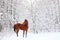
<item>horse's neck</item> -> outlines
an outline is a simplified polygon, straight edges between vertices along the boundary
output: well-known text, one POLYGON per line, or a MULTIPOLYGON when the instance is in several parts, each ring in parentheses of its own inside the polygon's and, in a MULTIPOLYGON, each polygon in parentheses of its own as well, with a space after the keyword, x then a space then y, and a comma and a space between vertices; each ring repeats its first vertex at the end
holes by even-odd
POLYGON ((29 26, 27 24, 23 24, 23 26, 29 26))
POLYGON ((24 24, 22 25, 28 27, 28 24, 24 24))

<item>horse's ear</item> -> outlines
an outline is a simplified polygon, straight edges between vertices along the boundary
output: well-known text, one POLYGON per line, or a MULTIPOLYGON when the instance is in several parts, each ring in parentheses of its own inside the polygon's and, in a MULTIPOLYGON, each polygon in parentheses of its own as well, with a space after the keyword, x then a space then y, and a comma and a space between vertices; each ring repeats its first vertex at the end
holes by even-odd
POLYGON ((27 20, 26 18, 25 21, 27 20))
POLYGON ((26 18, 25 20, 27 20, 26 18))

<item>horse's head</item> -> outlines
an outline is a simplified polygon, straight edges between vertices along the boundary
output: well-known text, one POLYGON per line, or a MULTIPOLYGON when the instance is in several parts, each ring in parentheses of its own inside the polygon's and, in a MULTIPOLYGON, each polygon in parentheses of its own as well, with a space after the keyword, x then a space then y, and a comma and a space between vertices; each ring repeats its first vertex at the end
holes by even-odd
POLYGON ((26 18, 25 21, 24 20, 23 25, 28 25, 28 22, 26 18))

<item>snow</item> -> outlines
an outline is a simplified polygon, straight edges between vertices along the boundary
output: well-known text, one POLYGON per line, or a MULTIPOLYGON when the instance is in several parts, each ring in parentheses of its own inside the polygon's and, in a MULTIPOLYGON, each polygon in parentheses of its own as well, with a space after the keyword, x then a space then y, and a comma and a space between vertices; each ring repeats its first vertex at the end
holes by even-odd
POLYGON ((27 37, 24 37, 23 39, 23 32, 21 31, 19 31, 18 35, 19 33, 18 38, 15 32, 13 31, 8 31, 6 32, 0 32, 0 40, 60 40, 60 32, 46 32, 36 33, 28 32, 27 37))

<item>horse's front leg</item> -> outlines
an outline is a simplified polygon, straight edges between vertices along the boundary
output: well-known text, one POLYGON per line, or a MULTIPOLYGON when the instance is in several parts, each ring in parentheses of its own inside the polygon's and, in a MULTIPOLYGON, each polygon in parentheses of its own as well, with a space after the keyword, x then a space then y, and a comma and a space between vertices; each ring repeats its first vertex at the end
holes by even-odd
POLYGON ((24 29, 23 31, 23 38, 24 36, 24 29))
POLYGON ((27 36, 27 29, 26 31, 26 38, 27 36))

